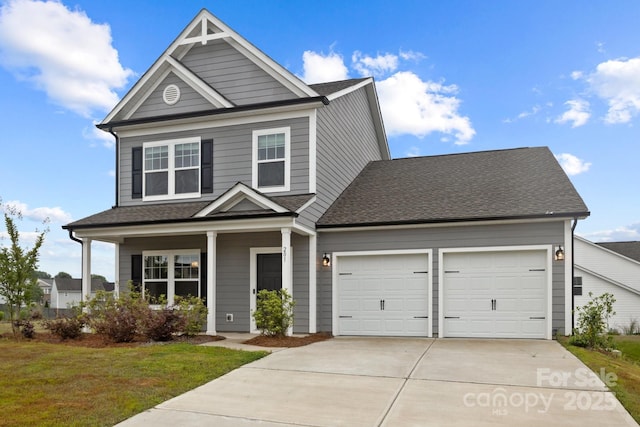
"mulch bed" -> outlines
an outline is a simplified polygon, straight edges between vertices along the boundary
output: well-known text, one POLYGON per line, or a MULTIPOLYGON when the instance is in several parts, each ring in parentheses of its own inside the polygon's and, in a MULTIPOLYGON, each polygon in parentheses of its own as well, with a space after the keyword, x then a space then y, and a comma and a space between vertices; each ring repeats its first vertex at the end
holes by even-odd
POLYGON ((246 344, 268 347, 297 347, 304 346, 309 344, 326 340, 332 338, 331 334, 322 332, 322 333, 311 334, 307 336, 297 337, 293 336, 279 337, 271 337, 262 335, 249 339, 243 343, 246 344))
MULTIPOLYGON (((47 332, 41 332, 35 334, 33 339, 19 338, 26 342, 40 342, 73 346, 93 348, 103 348, 134 347, 144 345, 157 345, 164 344, 165 342, 152 342, 142 337, 136 337, 133 342, 125 343, 116 343, 106 340, 101 336, 91 333, 83 334, 80 339, 74 339, 60 340, 58 337, 47 332)), ((302 336, 272 337, 260 335, 246 341, 243 343, 257 346, 268 347, 299 347, 333 338, 330 333, 317 333, 306 336, 302 336)), ((226 339, 222 336, 197 335, 192 337, 180 336, 176 336, 172 341, 168 341, 167 343, 184 342, 196 345, 226 339)), ((0 334, 0 339, 13 339, 13 335, 10 333, 0 334)))

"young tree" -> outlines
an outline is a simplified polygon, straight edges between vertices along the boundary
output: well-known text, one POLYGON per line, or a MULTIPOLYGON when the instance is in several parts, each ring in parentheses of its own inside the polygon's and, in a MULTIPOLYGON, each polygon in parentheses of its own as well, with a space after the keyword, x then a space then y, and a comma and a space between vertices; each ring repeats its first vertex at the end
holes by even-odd
POLYGON ((21 307, 27 305, 33 298, 32 294, 37 280, 33 275, 38 263, 39 251, 44 241, 44 236, 48 230, 43 231, 38 234, 33 247, 29 250, 22 247, 19 241, 19 233, 14 221, 14 216, 21 220, 21 212, 4 205, 4 216, 7 233, 10 241, 10 246, 4 246, 0 248, 0 295, 4 297, 9 308, 9 318, 11 322, 13 334, 17 337, 18 329, 16 322, 21 307))

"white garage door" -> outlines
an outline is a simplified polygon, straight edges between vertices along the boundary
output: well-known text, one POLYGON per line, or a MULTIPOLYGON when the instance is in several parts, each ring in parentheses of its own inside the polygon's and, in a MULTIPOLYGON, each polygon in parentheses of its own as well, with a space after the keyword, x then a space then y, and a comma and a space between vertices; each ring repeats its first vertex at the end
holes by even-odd
POLYGON ((548 320, 547 305, 547 252, 538 250, 529 251, 444 253, 443 313, 442 317, 444 337, 542 338, 546 338, 548 320))
POLYGON ((428 328, 428 272, 429 260, 427 254, 341 256, 338 261, 337 306, 338 334, 343 335, 402 336, 427 336, 428 328))

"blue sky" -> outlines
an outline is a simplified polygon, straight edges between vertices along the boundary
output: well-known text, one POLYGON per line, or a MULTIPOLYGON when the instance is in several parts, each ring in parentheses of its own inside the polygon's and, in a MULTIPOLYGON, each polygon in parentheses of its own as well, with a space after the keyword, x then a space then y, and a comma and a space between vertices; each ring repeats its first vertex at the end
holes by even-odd
MULTIPOLYGON (((634 1, 348 1, 311 2, 231 0, 227 1, 91 0, 52 2, 0 0, 0 124, 1 130, 0 199, 21 209, 24 217, 18 224, 27 244, 47 216, 49 231, 42 251, 40 269, 54 274, 62 270, 80 276, 80 245, 70 240, 60 225, 112 207, 114 200, 114 153, 112 137, 97 132, 92 123, 99 122, 191 20, 203 6, 290 71, 309 82, 315 82, 374 75, 393 157, 489 150, 527 146, 550 146, 593 214, 578 225, 577 233, 594 241, 640 240, 639 156, 640 92, 640 2, 634 1)), ((94 242, 92 271, 113 278, 113 247, 94 242)))

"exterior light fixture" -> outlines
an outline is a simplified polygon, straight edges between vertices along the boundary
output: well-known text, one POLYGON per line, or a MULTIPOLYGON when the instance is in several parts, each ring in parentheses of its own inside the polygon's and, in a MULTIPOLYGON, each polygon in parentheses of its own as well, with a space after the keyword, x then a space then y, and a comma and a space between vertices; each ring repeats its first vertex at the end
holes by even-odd
POLYGON ((565 257, 565 254, 563 249, 561 245, 558 245, 557 249, 555 252, 555 254, 554 259, 557 261, 564 261, 565 257))
POLYGON ((328 253, 324 253, 322 257, 322 265, 325 267, 329 267, 331 264, 330 254, 328 253))

